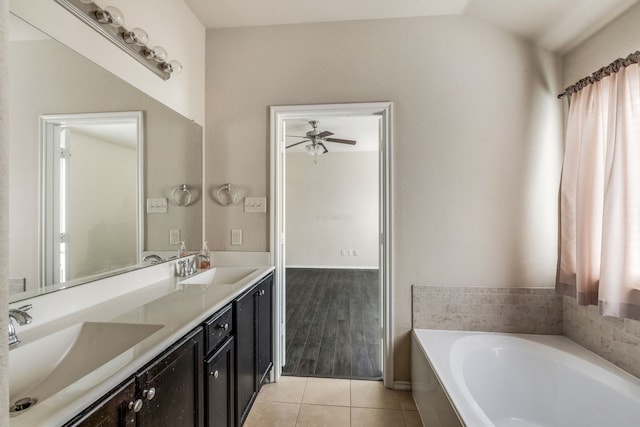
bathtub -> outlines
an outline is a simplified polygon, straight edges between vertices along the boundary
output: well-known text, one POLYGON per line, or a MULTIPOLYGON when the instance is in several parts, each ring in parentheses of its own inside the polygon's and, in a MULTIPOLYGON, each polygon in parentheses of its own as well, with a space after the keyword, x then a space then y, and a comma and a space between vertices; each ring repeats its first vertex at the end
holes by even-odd
POLYGON ((425 426, 508 427, 636 427, 640 426, 640 380, 613 365, 564 336, 531 335, 415 329, 412 335, 412 392, 425 426))

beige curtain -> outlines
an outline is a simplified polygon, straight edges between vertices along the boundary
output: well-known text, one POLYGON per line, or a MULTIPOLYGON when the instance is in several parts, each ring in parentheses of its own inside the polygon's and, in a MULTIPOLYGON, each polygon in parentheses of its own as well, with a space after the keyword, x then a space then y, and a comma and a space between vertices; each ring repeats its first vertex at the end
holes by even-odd
POLYGON ((632 64, 601 80, 585 87, 572 95, 568 117, 560 199, 560 245, 557 288, 561 294, 575 296, 580 305, 598 304, 602 315, 640 319, 640 69, 638 64, 632 64))

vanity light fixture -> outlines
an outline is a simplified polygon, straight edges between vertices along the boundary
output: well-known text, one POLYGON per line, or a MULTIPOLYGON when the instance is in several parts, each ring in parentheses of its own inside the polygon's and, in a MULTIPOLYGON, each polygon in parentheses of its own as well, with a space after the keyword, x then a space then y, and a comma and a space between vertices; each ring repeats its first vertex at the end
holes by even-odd
POLYGON ((168 55, 166 50, 160 46, 148 47, 149 35, 142 29, 137 27, 129 30, 124 27, 124 15, 118 8, 111 6, 101 7, 91 0, 54 0, 59 4, 87 24, 100 33, 135 59, 144 65, 164 80, 169 79, 171 75, 180 73, 183 68, 181 63, 175 60, 168 61, 168 55))

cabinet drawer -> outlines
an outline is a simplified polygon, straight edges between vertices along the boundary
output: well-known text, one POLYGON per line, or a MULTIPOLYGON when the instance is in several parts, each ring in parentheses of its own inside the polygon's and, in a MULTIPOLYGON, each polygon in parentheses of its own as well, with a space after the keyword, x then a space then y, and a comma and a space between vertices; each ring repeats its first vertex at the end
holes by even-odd
POLYGON ((230 304, 210 319, 205 322, 205 354, 207 354, 214 349, 225 340, 227 336, 231 335, 233 328, 233 323, 232 308, 230 304))

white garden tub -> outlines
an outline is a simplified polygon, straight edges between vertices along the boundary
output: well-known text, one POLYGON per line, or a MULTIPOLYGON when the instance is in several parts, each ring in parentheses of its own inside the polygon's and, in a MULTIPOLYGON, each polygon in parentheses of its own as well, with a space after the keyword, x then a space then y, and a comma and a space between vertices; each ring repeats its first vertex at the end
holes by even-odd
POLYGON ((413 394, 425 425, 481 427, 487 426, 508 427, 516 426, 529 427, 640 427, 640 380, 613 365, 564 336, 530 335, 432 330, 414 330, 412 346, 412 382, 413 394), (447 399, 458 417, 446 414, 447 399), (445 392, 437 389, 440 384, 445 392))

